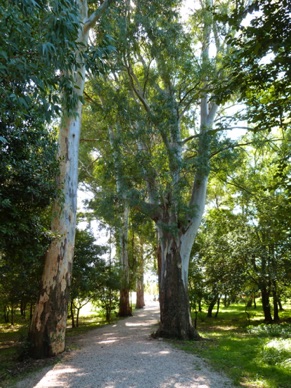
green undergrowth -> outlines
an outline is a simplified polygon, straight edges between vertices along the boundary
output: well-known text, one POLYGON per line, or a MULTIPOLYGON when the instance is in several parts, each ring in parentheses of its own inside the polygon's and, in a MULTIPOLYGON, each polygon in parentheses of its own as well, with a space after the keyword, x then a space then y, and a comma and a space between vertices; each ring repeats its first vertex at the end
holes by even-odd
POLYGON ((280 314, 281 318, 281 324, 267 325, 263 323, 263 317, 260 306, 255 309, 248 311, 248 316, 244 311, 244 305, 235 305, 228 308, 222 309, 217 318, 206 318, 206 312, 199 313, 197 317, 197 330, 204 339, 203 341, 193 342, 186 341, 176 345, 183 349, 199 356, 208 361, 214 369, 225 373, 237 386, 269 388, 291 388, 291 311, 290 307, 280 314))

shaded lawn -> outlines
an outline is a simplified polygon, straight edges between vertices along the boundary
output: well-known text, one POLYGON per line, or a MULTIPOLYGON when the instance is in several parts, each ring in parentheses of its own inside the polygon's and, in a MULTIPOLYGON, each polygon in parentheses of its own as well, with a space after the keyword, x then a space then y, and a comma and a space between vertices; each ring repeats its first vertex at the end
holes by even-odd
POLYGON ((227 308, 222 309, 217 318, 206 318, 206 312, 199 313, 197 317, 197 328, 199 332, 206 340, 199 342, 185 342, 177 345, 185 350, 198 355, 205 359, 217 370, 223 372, 231 378, 236 385, 247 387, 279 388, 291 388, 291 323, 290 323, 291 311, 290 307, 280 314, 282 323, 278 325, 264 325, 262 312, 259 305, 256 309, 248 310, 249 316, 244 312, 245 305, 233 305, 227 308))

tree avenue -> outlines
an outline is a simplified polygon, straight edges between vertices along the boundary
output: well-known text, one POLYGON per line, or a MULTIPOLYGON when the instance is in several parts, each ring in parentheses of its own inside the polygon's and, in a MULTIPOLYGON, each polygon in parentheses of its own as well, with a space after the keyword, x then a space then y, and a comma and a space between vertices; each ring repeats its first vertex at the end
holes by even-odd
POLYGON ((208 0, 193 1, 193 8, 186 23, 179 10, 183 2, 179 0, 121 0, 28 0, 24 2, 6 1, 0 6, 0 115, 0 169, 0 293, 3 305, 31 302, 37 295, 36 285, 39 279, 39 291, 28 333, 30 357, 38 358, 51 357, 64 351, 68 308, 70 303, 73 325, 77 325, 81 305, 96 297, 109 319, 116 302, 119 288, 119 316, 131 316, 130 293, 136 283, 139 309, 144 306, 143 281, 146 258, 156 255, 159 291, 160 321, 156 336, 184 339, 202 339, 192 323, 189 296, 189 283, 192 303, 200 308, 204 297, 210 318, 222 295, 230 302, 239 293, 261 292, 265 322, 278 321, 280 304, 290 281, 290 235, 288 231, 290 200, 290 73, 287 65, 288 51, 280 47, 276 26, 282 33, 284 45, 289 46, 287 2, 208 0), (75 254, 78 171, 82 182, 94 195, 88 206, 101 221, 107 224, 115 240, 118 265, 112 265, 111 245, 109 262, 105 265, 101 257, 103 250, 94 243, 94 237, 86 231, 78 232, 75 254), (239 115, 228 108, 238 100, 246 102, 244 118, 253 124, 253 133, 244 137, 239 144, 227 136, 239 115), (261 11, 245 29, 240 22, 253 10, 261 11), (209 210, 205 224, 200 227, 208 197, 209 210), (258 31, 271 39, 257 45, 258 31), (15 290, 23 289, 26 282, 31 284, 18 298, 15 290), (77 267, 72 275, 74 255, 77 267), (51 230, 47 227, 51 210, 51 230), (54 127, 59 125, 57 141, 54 127), (273 298, 273 316, 269 298, 273 298))
MULTIPOLYGON (((158 254, 161 320, 157 335, 167 337, 200 338, 191 323, 188 296, 188 269, 191 250, 204 210, 211 152, 220 144, 214 124, 219 109, 212 91, 216 82, 226 76, 220 66, 220 58, 229 50, 223 39, 226 33, 225 27, 214 19, 211 11, 212 1, 202 1, 194 15, 190 34, 184 31, 179 21, 177 9, 178 2, 153 1, 149 4, 136 1, 111 9, 103 21, 115 39, 116 51, 112 59, 110 72, 100 80, 92 78, 88 92, 89 111, 100 111, 96 116, 99 129, 96 134, 103 137, 105 128, 110 127, 108 137, 114 161, 111 167, 118 176, 116 180, 118 197, 154 221, 158 235, 158 254), (210 47, 214 37, 217 54, 213 57, 210 47)), ((95 142, 94 149, 99 149, 95 142)), ((110 168, 109 160, 106 165, 110 168)))

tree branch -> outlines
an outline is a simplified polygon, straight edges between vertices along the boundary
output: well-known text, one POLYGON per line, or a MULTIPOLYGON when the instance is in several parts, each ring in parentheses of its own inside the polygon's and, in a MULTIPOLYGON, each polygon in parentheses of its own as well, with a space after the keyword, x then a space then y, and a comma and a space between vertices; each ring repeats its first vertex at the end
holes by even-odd
POLYGON ((138 98, 144 107, 147 113, 151 115, 151 111, 149 106, 146 100, 143 96, 139 88, 136 87, 135 83, 139 83, 138 82, 134 74, 130 65, 127 65, 126 68, 129 76, 130 84, 135 94, 138 98))
POLYGON ((87 33, 90 29, 94 27, 97 22, 100 18, 105 12, 108 9, 109 5, 115 0, 104 0, 104 1, 88 18, 84 23, 84 30, 83 28, 84 33, 87 33))
MULTIPOLYGON (((240 147, 242 147, 253 144, 255 142, 253 141, 249 141, 251 142, 241 143, 233 144, 226 147, 220 149, 210 155, 210 159, 215 156, 221 152, 225 151, 226 150, 235 148, 240 147)), ((268 139, 263 142, 265 143, 277 141, 284 140, 279 138, 277 139, 268 139)))

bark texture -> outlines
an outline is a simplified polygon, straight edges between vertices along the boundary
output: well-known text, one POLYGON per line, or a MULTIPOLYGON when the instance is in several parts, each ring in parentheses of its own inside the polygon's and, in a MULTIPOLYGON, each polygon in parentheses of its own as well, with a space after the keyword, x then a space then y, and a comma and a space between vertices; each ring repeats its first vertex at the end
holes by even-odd
MULTIPOLYGON (((65 335, 67 315, 67 309, 69 298, 69 289, 71 281, 74 248, 77 201, 78 169, 78 155, 80 131, 80 118, 64 117, 60 131, 59 140, 60 174, 60 190, 62 188, 63 198, 56 201, 53 207, 53 211, 52 232, 57 236, 51 244, 46 254, 39 297, 34 312, 29 333, 29 339, 31 346, 31 356, 37 358, 41 358, 53 356, 64 351, 65 345, 65 335)), ((80 103, 77 111, 81 111, 80 103)))
POLYGON ((72 74, 74 81, 74 93, 78 98, 76 106, 71 107, 72 113, 65 108, 59 134, 59 150, 60 170, 58 179, 59 187, 59 197, 54 201, 52 219, 52 231, 55 237, 46 254, 39 295, 32 319, 28 337, 30 344, 30 355, 35 358, 43 358, 57 355, 65 350, 65 338, 70 285, 73 262, 75 236, 78 178, 78 161, 82 106, 81 101, 85 84, 85 66, 83 52, 88 43, 89 31, 96 23, 109 4, 110 0, 105 0, 99 8, 88 18, 87 0, 79 0, 80 20, 80 27, 76 47, 76 51, 72 54, 76 56, 78 64, 72 74))
POLYGON ((132 316, 132 309, 129 302, 129 290, 126 286, 126 288, 122 288, 120 291, 119 310, 118 316, 122 317, 132 316))
POLYGON ((160 304, 161 318, 159 328, 155 335, 157 336, 169 338, 188 339, 200 339, 199 334, 193 326, 190 311, 187 284, 183 283, 182 268, 182 260, 180 252, 180 239, 160 229, 161 238, 160 242, 162 262, 162 266, 160 280, 160 304))

